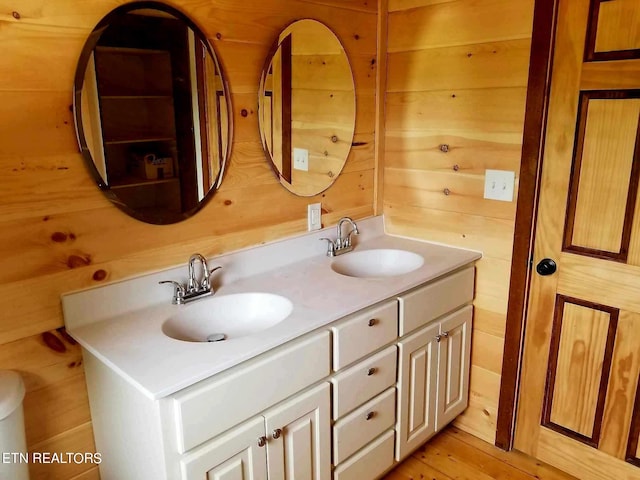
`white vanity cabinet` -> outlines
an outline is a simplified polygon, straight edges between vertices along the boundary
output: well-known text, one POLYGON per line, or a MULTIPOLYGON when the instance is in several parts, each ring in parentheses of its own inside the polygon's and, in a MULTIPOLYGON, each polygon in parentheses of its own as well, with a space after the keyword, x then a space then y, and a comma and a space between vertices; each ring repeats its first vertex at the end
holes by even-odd
POLYGON ((230 480, 249 478, 256 480, 372 480, 380 477, 465 409, 468 402, 468 391, 474 268, 469 266, 358 311, 167 396, 155 400, 124 379, 117 371, 85 349, 86 372, 97 451, 102 452, 101 480, 230 480))
POLYGON ((400 461, 450 422, 467 407, 470 361, 472 307, 468 305, 398 341, 399 353, 398 389, 399 391, 396 460, 400 461))
POLYGON ((326 381, 310 391, 300 394, 263 414, 232 429, 229 433, 225 434, 185 455, 181 460, 181 479, 186 480, 198 479, 219 480, 245 479, 260 480, 294 480, 298 479, 331 480, 330 445, 330 387, 326 381))

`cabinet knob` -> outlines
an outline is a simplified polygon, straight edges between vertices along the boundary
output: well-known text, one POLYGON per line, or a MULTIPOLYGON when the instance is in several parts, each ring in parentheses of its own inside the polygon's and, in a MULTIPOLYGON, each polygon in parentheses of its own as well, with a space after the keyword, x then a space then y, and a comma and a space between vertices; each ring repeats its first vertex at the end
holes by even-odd
POLYGON ((262 447, 261 448, 265 446, 267 442, 267 440, 265 436, 259 436, 257 442, 258 447, 262 447))
POLYGON ((275 439, 281 438, 280 437, 282 433, 282 430, 279 428, 278 428, 274 430, 273 429, 272 436, 275 439))
POLYGON ((372 318, 373 319, 369 319, 368 323, 368 327, 369 325, 370 327, 375 325, 379 322, 377 320, 372 318))
POLYGON ((441 337, 446 338, 450 337, 449 336, 449 332, 447 330, 445 333, 444 331, 441 335, 441 337))
POLYGON ((436 335, 435 338, 436 342, 440 342, 442 338, 442 336, 440 335, 436 335))
POLYGON ((372 367, 367 370, 367 375, 370 376, 374 375, 377 371, 377 369, 376 367, 372 367))
POLYGON ((367 413, 365 417, 367 421, 370 420, 375 417, 376 413, 375 411, 371 411, 367 413))

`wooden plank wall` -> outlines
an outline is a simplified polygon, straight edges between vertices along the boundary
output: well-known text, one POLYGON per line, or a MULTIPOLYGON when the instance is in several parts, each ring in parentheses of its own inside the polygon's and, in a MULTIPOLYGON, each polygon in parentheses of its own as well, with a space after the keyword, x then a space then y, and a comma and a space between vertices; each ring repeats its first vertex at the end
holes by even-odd
MULTIPOLYGON (((343 215, 359 218, 373 214, 377 4, 369 0, 177 0, 167 1, 198 23, 216 48, 231 85, 235 134, 231 161, 221 190, 199 214, 181 224, 157 227, 132 220, 111 205, 96 188, 78 152, 70 107, 73 77, 79 53, 90 31, 102 17, 125 0, 95 0, 87 3, 70 0, 0 0, 0 251, 0 369, 17 369, 26 379, 25 415, 29 448, 34 451, 65 452, 91 451, 94 447, 80 351, 57 329, 63 325, 59 294, 182 263, 195 251, 209 256, 305 231, 307 203, 322 201, 325 225, 334 223, 343 215), (315 18, 332 27, 344 44, 354 71, 357 94, 356 142, 363 142, 352 150, 344 171, 332 188, 317 198, 296 198, 278 183, 265 159, 260 140, 256 110, 259 79, 265 57, 281 29, 298 18, 315 18)), ((97 479, 97 470, 89 465, 31 465, 32 479, 97 479)))
POLYGON ((510 170, 519 173, 534 0, 389 0, 385 141, 384 206, 388 230, 393 233, 426 239, 483 251, 483 259, 478 263, 472 357, 470 408, 455 422, 460 428, 490 442, 494 442, 495 434, 516 204, 483 199, 484 169, 510 170), (443 152, 439 145, 448 145, 448 152, 443 152))

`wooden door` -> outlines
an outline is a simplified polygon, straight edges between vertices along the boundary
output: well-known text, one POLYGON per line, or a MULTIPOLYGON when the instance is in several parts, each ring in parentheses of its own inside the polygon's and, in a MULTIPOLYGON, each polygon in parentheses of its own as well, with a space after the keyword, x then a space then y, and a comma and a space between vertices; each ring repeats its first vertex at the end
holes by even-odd
POLYGON ((438 397, 436 415, 436 431, 440 430, 466 409, 468 403, 472 313, 472 307, 468 306, 444 319, 440 325, 440 337, 438 359, 438 378, 437 385, 438 397))
POLYGON ((319 386, 290 400, 264 414, 268 441, 267 451, 269 480, 331 480, 331 452, 330 435, 331 429, 330 406, 330 384, 325 382, 319 386))
POLYGON ((181 461, 182 480, 267 480, 266 440, 264 436, 264 422, 262 417, 258 417, 239 426, 205 446, 195 449, 192 453, 185 455, 181 461))
POLYGON ((640 363, 640 197, 637 193, 640 170, 639 128, 640 104, 640 4, 639 0, 559 0, 556 34, 533 261, 541 269, 533 274, 525 335, 523 370, 521 376, 515 447, 583 479, 640 479, 638 440, 640 425, 640 398, 638 390, 640 363), (555 260, 557 271, 547 259, 555 260))
POLYGON ((397 404, 397 423, 398 439, 396 443, 396 459, 400 461, 405 458, 408 454, 435 434, 436 403, 437 399, 436 391, 438 367, 438 344, 437 340, 440 329, 440 324, 436 322, 422 329, 398 343, 399 349, 399 371, 398 384, 399 398, 397 404))

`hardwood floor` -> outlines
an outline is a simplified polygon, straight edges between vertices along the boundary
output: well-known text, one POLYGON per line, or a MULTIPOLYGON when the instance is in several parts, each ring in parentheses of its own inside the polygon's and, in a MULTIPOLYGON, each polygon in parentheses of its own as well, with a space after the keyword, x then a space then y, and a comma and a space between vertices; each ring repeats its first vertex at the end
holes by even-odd
POLYGON ((384 480, 577 480, 577 479, 520 452, 505 452, 481 440, 454 427, 449 427, 431 440, 384 477, 384 480))

